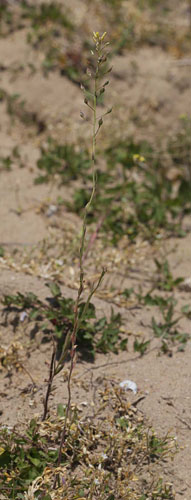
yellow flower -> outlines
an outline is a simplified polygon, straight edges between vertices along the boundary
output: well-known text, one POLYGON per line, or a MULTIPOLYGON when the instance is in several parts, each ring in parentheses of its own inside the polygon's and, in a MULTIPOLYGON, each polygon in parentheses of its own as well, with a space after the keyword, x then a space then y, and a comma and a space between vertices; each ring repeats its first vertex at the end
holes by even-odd
POLYGON ((101 37, 101 41, 103 41, 107 33, 108 32, 104 32, 102 36, 101 37))
POLYGON ((99 33, 100 32, 93 32, 93 39, 95 43, 101 43, 104 39, 107 33, 108 32, 104 32, 101 36, 99 33))
POLYGON ((133 156, 133 160, 135 161, 144 162, 145 160, 146 159, 142 156, 138 154, 134 154, 133 156))
POLYGON ((93 32, 93 37, 95 40, 99 40, 100 37, 99 32, 93 32))

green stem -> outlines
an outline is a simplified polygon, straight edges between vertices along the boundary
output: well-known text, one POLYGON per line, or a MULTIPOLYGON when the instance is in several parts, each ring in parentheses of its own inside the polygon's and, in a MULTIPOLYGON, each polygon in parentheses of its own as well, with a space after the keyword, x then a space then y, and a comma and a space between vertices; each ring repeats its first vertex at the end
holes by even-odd
MULTIPOLYGON (((79 317, 79 309, 80 299, 84 289, 84 272, 83 259, 85 243, 85 239, 87 226, 87 216, 96 192, 96 181, 97 183, 96 174, 96 132, 97 110, 97 82, 99 75, 99 52, 98 54, 98 62, 95 77, 93 107, 93 119, 92 142, 92 174, 93 178, 92 185, 92 190, 89 201, 85 206, 82 229, 82 233, 79 256, 80 258, 80 281, 75 307, 74 322, 73 331, 70 338, 71 342, 71 361, 68 379, 68 400, 66 410, 65 420, 60 442, 57 466, 60 467, 62 454, 62 448, 65 440, 67 423, 71 404, 71 378, 75 362, 76 342, 77 334, 81 323, 87 311, 90 301, 100 284, 105 273, 105 270, 103 270, 97 283, 90 292, 80 318, 79 317)), ((55 371, 57 375, 63 367, 63 356, 58 365, 55 371)), ((54 483, 55 488, 58 478, 56 476, 54 483)))

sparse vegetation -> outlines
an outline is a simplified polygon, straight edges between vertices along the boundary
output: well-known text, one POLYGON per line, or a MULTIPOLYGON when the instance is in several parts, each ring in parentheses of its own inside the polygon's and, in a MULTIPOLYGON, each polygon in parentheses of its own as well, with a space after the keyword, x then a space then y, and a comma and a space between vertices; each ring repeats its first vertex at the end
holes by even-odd
MULTIPOLYGON (((14 313, 14 318, 15 324, 19 324, 19 318, 22 313, 26 314, 26 319, 31 325, 31 332, 40 330, 43 334, 43 342, 50 342, 53 337, 56 344, 57 344, 56 357, 59 362, 65 347, 66 338, 70 336, 73 330, 74 325, 75 301, 70 298, 68 299, 63 297, 59 286, 51 282, 49 286, 53 296, 47 298, 47 303, 43 303, 37 296, 31 293, 24 295, 20 293, 14 296, 5 296, 3 302, 5 307, 4 312, 6 323, 10 313, 14 313)), ((85 317, 82 317, 85 303, 81 301, 78 307, 79 311, 80 327, 77 333, 77 345, 78 351, 84 359, 88 358, 92 360, 95 358, 96 351, 106 353, 110 351, 116 353, 120 350, 125 350, 127 345, 127 338, 121 336, 120 329, 122 323, 122 319, 120 313, 116 314, 112 310, 109 321, 105 316, 96 319, 96 310, 94 304, 90 302, 87 309, 85 317)))
MULTIPOLYGON (((104 213, 101 231, 104 235, 108 234, 114 244, 125 234, 133 241, 140 232, 145 238, 151 240, 158 238, 161 230, 170 235, 181 235, 181 223, 184 212, 189 213, 191 208, 189 195, 185 197, 184 186, 189 186, 183 178, 180 184, 178 193, 174 193, 173 185, 166 175, 167 171, 160 158, 160 154, 153 160, 152 148, 147 142, 136 143, 131 139, 114 145, 105 150, 106 171, 97 170, 98 182, 98 193, 89 212, 87 222, 91 223, 99 220, 104 213)), ((48 182, 55 178, 61 183, 71 183, 78 175, 84 185, 90 184, 90 161, 86 151, 75 152, 73 145, 58 145, 49 139, 48 147, 41 150, 41 157, 38 161, 38 167, 44 174, 37 177, 36 182, 48 182)), ((89 197, 90 186, 74 189, 73 202, 67 203, 68 209, 77 213, 82 212, 89 197)))
POLYGON ((88 152, 83 150, 79 151, 76 151, 75 146, 72 144, 59 145, 49 138, 46 147, 41 147, 41 156, 37 163, 39 170, 42 171, 42 175, 38 176, 35 181, 37 184, 40 183, 54 181, 54 178, 56 178, 60 184, 67 184, 69 181, 79 179, 81 175, 85 179, 90 179, 90 175, 91 161, 89 157, 88 152))
POLYGON ((58 405, 58 416, 42 422, 32 419, 26 429, 15 428, 11 429, 4 427, 0 433, 1 464, 3 468, 0 473, 2 484, 2 492, 5 498, 34 498, 39 497, 43 500, 52 498, 52 487, 55 472, 59 477, 59 486, 56 492, 56 498, 59 499, 66 495, 68 499, 79 498, 100 498, 104 500, 125 498, 129 500, 135 500, 146 499, 150 491, 153 500, 163 499, 174 500, 172 485, 164 485, 161 479, 153 483, 152 475, 147 472, 147 480, 144 476, 144 472, 148 471, 148 464, 166 460, 167 456, 175 453, 176 449, 173 439, 169 436, 159 438, 152 430, 147 428, 142 417, 137 417, 135 407, 129 404, 122 390, 105 384, 99 395, 98 413, 92 417, 90 413, 85 419, 74 405, 70 410, 70 417, 66 430, 66 437, 60 467, 56 466, 58 455, 57 448, 62 430, 66 409, 62 404, 58 405))
MULTIPOLYGON (((144 408, 153 424, 158 417, 152 402, 154 397, 155 366, 160 361, 161 380, 157 380, 158 402, 166 401, 173 420, 177 418, 190 430, 190 423, 179 415, 172 396, 160 395, 160 383, 164 378, 161 367, 170 367, 188 353, 187 343, 190 339, 191 306, 186 294, 190 289, 190 278, 182 265, 181 273, 176 269, 187 254, 176 250, 188 246, 191 208, 191 117, 186 114, 189 88, 190 27, 186 10, 175 1, 173 8, 170 1, 92 0, 73 2, 70 9, 66 2, 3 1, 0 7, 0 41, 3 45, 0 64, 1 150, 0 161, 2 212, 2 226, 0 246, 0 265, 2 272, 1 295, 0 371, 4 404, 0 410, 0 478, 2 499, 47 500, 174 500, 174 471, 168 464, 175 454, 176 442, 168 433, 156 434, 147 419, 144 408), (131 376, 136 390, 127 393, 118 386, 122 377, 131 376), (90 37, 92 21, 100 28, 90 37), (108 73, 112 84, 112 92, 108 92, 108 73), (105 29, 112 41, 109 51, 105 29), (146 396, 149 404, 144 406, 146 396)), ((161 414, 165 421, 165 410, 161 403, 161 414)))

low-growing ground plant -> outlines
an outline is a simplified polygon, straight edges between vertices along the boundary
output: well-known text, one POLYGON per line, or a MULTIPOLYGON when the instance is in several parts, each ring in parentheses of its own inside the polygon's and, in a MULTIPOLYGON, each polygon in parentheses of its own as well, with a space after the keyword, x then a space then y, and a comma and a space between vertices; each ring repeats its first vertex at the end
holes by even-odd
POLYGON ((179 184, 178 193, 180 198, 185 206, 189 209, 191 198, 190 191, 191 193, 191 117, 184 115, 180 119, 180 123, 178 132, 168 141, 168 151, 175 167, 177 168, 177 175, 176 179, 179 180, 179 184))
POLYGON ((40 4, 30 4, 25 0, 21 1, 22 13, 22 17, 25 18, 30 19, 32 23, 32 27, 36 30, 38 30, 39 26, 50 23, 51 22, 67 28, 73 29, 73 23, 68 18, 67 14, 63 12, 63 10, 59 2, 53 1, 49 3, 43 2, 40 4))
POLYGON ((0 87, 0 102, 5 102, 6 104, 7 112, 10 117, 10 121, 13 126, 16 119, 17 119, 26 126, 33 126, 37 129, 37 133, 42 133, 46 128, 45 122, 39 117, 37 112, 33 112, 26 108, 26 104, 20 95, 16 93, 10 94, 0 87))
POLYGON ((152 317, 152 326, 155 336, 160 338, 162 342, 162 351, 165 353, 171 353, 171 349, 174 344, 177 343, 179 344, 178 351, 184 350, 184 346, 190 336, 188 333, 183 333, 179 330, 178 325, 181 316, 177 317, 174 317, 175 313, 174 308, 176 304, 175 298, 171 297, 165 304, 161 302, 160 309, 162 315, 163 321, 160 322, 156 321, 154 317, 152 317))
MULTIPOLYGON (((174 189, 173 182, 168 178, 166 165, 160 157, 160 152, 157 156, 153 156, 153 149, 147 141, 137 142, 130 138, 125 141, 114 143, 104 151, 105 169, 97 169, 97 176, 98 182, 97 195, 92 202, 87 218, 88 225, 102 220, 100 231, 104 238, 116 245, 125 234, 131 242, 135 241, 140 233, 143 238, 152 242, 159 237, 161 233, 168 236, 183 236, 182 225, 183 215, 191 211, 191 200, 183 195, 183 186, 185 182, 183 178, 176 193, 174 189)), ((48 148, 41 148, 41 156, 38 161, 38 167, 41 171, 41 175, 37 177, 36 182, 50 182, 56 176, 59 183, 70 183, 73 188, 73 200, 66 203, 66 207, 77 214, 82 213, 90 195, 91 190, 90 171, 90 160, 86 150, 75 151, 74 145, 60 145, 49 139, 48 148), (82 186, 77 188, 74 183, 78 171, 82 186)))
POLYGON ((0 36, 2 35, 3 29, 3 25, 4 23, 10 26, 12 23, 12 14, 7 1, 2 1, 0 7, 0 36))
POLYGON ((165 462, 168 456, 173 457, 176 450, 174 441, 169 434, 161 438, 145 423, 142 414, 137 414, 136 401, 131 405, 124 391, 115 385, 104 382, 97 399, 95 410, 93 416, 90 409, 88 416, 81 413, 75 405, 70 408, 70 418, 67 422, 65 440, 62 450, 61 463, 57 467, 59 439, 62 432, 66 414, 66 407, 59 403, 57 410, 57 415, 42 422, 32 419, 24 430, 18 425, 13 428, 5 427, 0 429, 0 470, 1 492, 5 499, 14 499, 33 500, 38 497, 40 500, 83 499, 119 500, 123 498, 127 500, 145 500, 150 497, 154 500, 175 500, 172 484, 165 485, 162 479, 153 480, 151 465, 158 468, 161 463, 165 462), (58 489, 54 489, 54 477, 56 473, 58 478, 58 489))
POLYGON ((20 167, 24 166, 22 164, 21 156, 19 150, 20 149, 16 146, 12 149, 11 153, 6 156, 0 156, 0 171, 5 171, 3 170, 10 171, 12 167, 12 166, 14 163, 19 161, 19 165, 20 167))
MULTIPOLYGON (((35 336, 35 332, 40 330, 43 342, 50 342, 53 338, 56 345, 56 358, 58 362, 62 354, 63 348, 67 335, 71 335, 74 325, 74 309, 75 301, 70 298, 65 298, 62 294, 59 285, 52 282, 48 284, 52 296, 47 298, 46 303, 42 301, 33 293, 29 293, 25 295, 18 293, 15 295, 5 295, 3 300, 4 310, 5 324, 7 324, 7 320, 10 313, 14 313, 14 324, 19 326, 21 319, 29 324, 31 338, 35 336)), ((120 313, 115 313, 112 309, 109 321, 104 315, 100 318, 96 317, 96 309, 93 303, 90 302, 85 316, 80 323, 80 327, 77 333, 76 342, 79 354, 83 358, 93 361, 97 352, 102 352, 105 354, 110 351, 115 353, 126 348, 128 339, 121 335, 120 328, 122 324, 122 319, 120 313)), ((86 302, 80 302, 79 307, 79 317, 80 319, 86 302)))
POLYGON ((184 279, 182 277, 174 278, 170 269, 169 263, 167 259, 160 260, 156 259, 154 261, 156 265, 156 278, 157 276, 156 282, 154 286, 160 290, 167 291, 173 291, 176 287, 182 283, 184 279))
POLYGON ((59 184, 66 184, 71 181, 78 179, 81 177, 85 179, 90 178, 91 160, 87 151, 83 149, 78 152, 73 144, 63 144, 61 145, 52 140, 54 139, 49 138, 46 147, 42 146, 41 149, 41 155, 37 163, 37 167, 43 173, 35 178, 35 183, 38 184, 53 181, 55 176, 59 179, 59 184))
MULTIPOLYGON (((144 295, 142 288, 137 291, 132 288, 126 288, 122 293, 123 297, 128 300, 133 298, 137 301, 137 305, 144 307, 150 306, 157 307, 157 311, 162 317, 161 321, 157 320, 152 315, 151 327, 155 337, 160 338, 159 354, 161 350, 164 354, 172 355, 172 350, 175 346, 179 351, 183 351, 187 342, 190 337, 189 333, 182 332, 178 324, 181 319, 185 316, 189 317, 190 309, 188 304, 182 307, 180 312, 178 314, 174 307, 178 304, 174 297, 173 293, 183 281, 183 277, 174 278, 167 259, 155 260, 156 270, 151 281, 152 284, 150 289, 144 295), (160 295, 162 291, 164 295, 160 295)), ((134 342, 134 348, 135 352, 139 352, 142 357, 150 346, 151 340, 149 339, 139 339, 137 336, 134 342)))

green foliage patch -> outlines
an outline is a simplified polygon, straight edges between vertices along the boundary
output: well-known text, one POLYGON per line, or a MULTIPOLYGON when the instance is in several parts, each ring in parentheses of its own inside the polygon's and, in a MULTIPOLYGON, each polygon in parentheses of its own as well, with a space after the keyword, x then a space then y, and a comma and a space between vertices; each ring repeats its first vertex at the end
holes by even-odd
MULTIPOLYGON (((132 288, 126 288, 122 293, 122 295, 127 301, 133 297, 136 299, 139 306, 146 307, 155 306, 162 317, 162 320, 156 320, 154 316, 152 316, 151 326, 154 336, 158 337, 161 341, 160 350, 168 355, 172 355, 172 348, 177 345, 178 351, 183 351, 186 343, 190 337, 189 333, 182 332, 178 324, 183 316, 190 318, 190 306, 187 304, 181 308, 181 312, 177 315, 175 308, 177 303, 172 292, 174 292, 183 281, 183 277, 174 278, 169 266, 169 262, 165 259, 160 261, 155 259, 156 269, 151 289, 144 294, 143 293, 141 287, 137 292, 132 288), (159 292, 163 292, 163 295, 159 295, 159 292)), ((140 339, 137 337, 134 342, 134 351, 139 352, 142 357, 150 345, 151 339, 140 339)))
POLYGON ((173 297, 170 297, 166 304, 160 304, 160 310, 162 314, 162 321, 156 321, 154 317, 152 317, 152 328, 155 336, 161 338, 162 342, 162 352, 171 354, 171 347, 175 342, 179 342, 179 346, 178 350, 180 351, 184 350, 184 346, 190 337, 189 333, 182 333, 177 326, 179 321, 181 317, 174 317, 174 313, 175 313, 174 309, 176 302, 173 297))
MULTIPOLYGON (((160 157, 153 159, 151 146, 147 142, 140 143, 136 143, 131 139, 127 141, 114 145, 105 151, 105 157, 107 164, 106 172, 98 171, 98 184, 97 197, 93 204, 88 217, 88 222, 97 221, 102 217, 103 218, 102 231, 110 236, 114 245, 123 235, 127 235, 132 242, 141 232, 145 239, 152 241, 159 236, 161 231, 168 234, 181 235, 181 222, 183 213, 191 210, 191 199, 189 204, 187 199, 183 200, 181 193, 182 186, 181 185, 177 194, 174 194, 173 183, 168 178, 166 174, 166 169, 161 160, 160 157)), ((88 193, 88 189, 83 187, 74 191, 73 204, 68 205, 70 209, 78 213, 82 210, 87 201, 88 193)))
POLYGON ((37 184, 54 180, 55 174, 58 178, 60 184, 66 184, 70 181, 75 180, 83 176, 84 177, 86 176, 91 165, 90 159, 87 150, 77 150, 73 144, 66 144, 60 145, 58 144, 50 138, 48 140, 47 147, 41 147, 41 155, 37 163, 37 167, 42 173, 42 175, 37 176, 35 180, 37 184))
POLYGON ((49 3, 43 2, 38 5, 33 4, 29 3, 25 0, 21 1, 22 13, 22 19, 31 19, 32 27, 37 30, 42 25, 46 24, 50 22, 55 23, 61 26, 66 28, 73 29, 73 23, 69 19, 65 13, 64 13, 60 3, 53 1, 49 3))
MULTIPOLYGON (((137 143, 131 138, 126 141, 122 141, 106 149, 104 154, 106 163, 104 170, 97 169, 97 197, 93 202, 87 218, 88 224, 102 219, 101 232, 110 238, 113 244, 117 243, 124 234, 132 241, 141 233, 145 239, 152 241, 160 236, 161 231, 169 235, 182 235, 181 225, 183 214, 191 211, 191 199, 183 195, 184 178, 179 185, 178 193, 174 193, 173 182, 168 179, 166 167, 159 155, 154 157, 152 147, 145 141, 137 143)), ((78 178, 82 183, 82 187, 74 188, 73 201, 67 204, 68 209, 80 214, 87 203, 90 194, 88 185, 91 179, 90 169, 91 162, 86 149, 77 151, 74 145, 59 145, 49 137, 47 148, 41 148, 41 155, 37 165, 43 174, 37 177, 35 182, 47 182, 57 176, 59 183, 68 183, 78 178)))
MULTIPOLYGON (((7 317, 11 311, 15 311, 15 319, 18 324, 21 312, 26 312, 28 316, 28 321, 33 323, 33 331, 35 330, 34 323, 40 327, 44 334, 44 341, 50 341, 53 337, 57 344, 57 360, 61 358, 66 338, 68 334, 72 333, 74 324, 74 309, 75 303, 73 299, 63 297, 60 289, 58 285, 50 282, 49 286, 52 296, 44 303, 34 294, 30 292, 25 295, 19 292, 15 295, 6 295, 3 300, 5 317, 7 317)), ((94 304, 90 302, 86 312, 85 317, 82 318, 85 306, 85 302, 80 302, 79 307, 79 316, 80 326, 77 335, 77 345, 81 356, 88 357, 93 360, 97 351, 105 354, 110 351, 117 354, 119 350, 125 350, 127 346, 127 338, 123 337, 120 331, 120 327, 122 324, 121 314, 112 312, 109 320, 104 316, 98 319, 96 317, 96 310, 94 304)))

